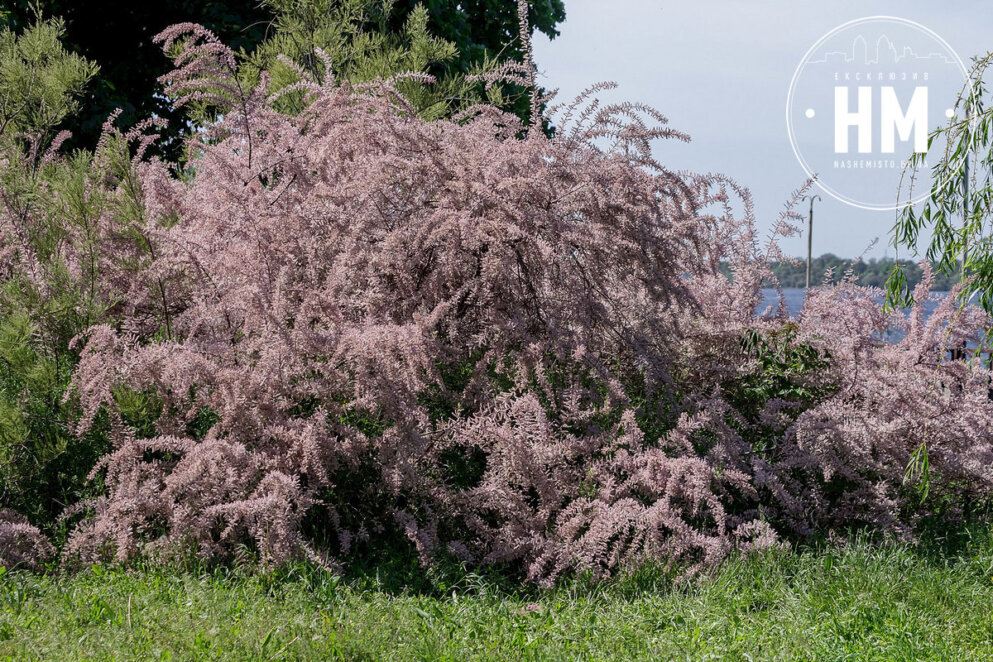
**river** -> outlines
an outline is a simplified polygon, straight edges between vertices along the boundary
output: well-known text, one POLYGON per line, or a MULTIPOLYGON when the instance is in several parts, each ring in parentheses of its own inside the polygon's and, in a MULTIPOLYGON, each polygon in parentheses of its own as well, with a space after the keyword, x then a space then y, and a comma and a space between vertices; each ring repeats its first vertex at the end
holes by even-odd
MULTIPOLYGON (((784 300, 790 317, 794 317, 798 315, 802 308, 804 298, 805 290, 801 288, 789 288, 783 290, 784 300)), ((777 295, 775 289, 762 289, 763 299, 757 310, 761 311, 770 305, 774 306, 777 302, 777 295)), ((925 320, 938 306, 941 300, 930 300, 925 303, 925 320)), ((947 295, 947 292, 937 292, 933 293, 942 297, 947 295)), ((878 301, 882 302, 883 298, 881 296, 878 301)))

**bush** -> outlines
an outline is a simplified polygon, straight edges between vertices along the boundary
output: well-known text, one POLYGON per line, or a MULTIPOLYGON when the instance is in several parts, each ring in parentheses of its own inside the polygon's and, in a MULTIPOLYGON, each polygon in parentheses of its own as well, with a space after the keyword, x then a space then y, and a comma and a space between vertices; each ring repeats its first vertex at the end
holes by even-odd
POLYGON ((160 312, 151 326, 144 317, 126 334, 104 325, 91 329, 75 381, 89 423, 104 406, 110 411, 114 451, 102 460, 108 493, 94 504, 96 516, 75 530, 68 550, 84 560, 195 553, 211 559, 234 558, 247 542, 265 564, 306 557, 323 562, 382 536, 405 535, 428 563, 442 550, 477 562, 522 564, 531 579, 548 581, 573 568, 600 576, 648 557, 711 565, 736 548, 764 548, 786 537, 868 524, 908 537, 920 512, 904 472, 917 446, 927 443, 932 490, 985 497, 989 491, 987 370, 960 362, 933 368, 947 343, 975 337, 987 320, 975 309, 957 310, 951 301, 925 325, 919 307, 904 321, 876 305, 873 291, 848 281, 818 291, 793 328, 776 314, 754 315, 770 256, 756 250, 748 194, 724 179, 676 175, 650 159, 650 139, 680 135, 647 122, 664 119, 649 108, 576 104, 566 110, 553 140, 490 108, 459 121, 424 122, 387 81, 363 85, 305 83, 308 106, 292 117, 275 111, 265 80, 247 93, 228 73, 231 53, 200 28, 182 25, 162 35, 167 47, 184 43, 168 92, 181 100, 206 98, 225 112, 194 145, 196 177, 183 185, 158 162, 136 164, 154 259, 134 276, 154 285, 134 300, 160 312), (131 426, 114 393, 123 387, 158 404, 150 434, 131 426), (873 339, 900 323, 909 325, 902 343, 879 348, 873 339), (745 217, 733 218, 734 197, 744 201, 745 217))
POLYGON ((96 181, 101 173, 86 154, 62 160, 55 155, 65 136, 57 131, 59 124, 77 109, 76 100, 95 71, 95 65, 65 51, 59 41, 64 27, 59 21, 38 22, 19 36, 5 28, 0 35, 0 506, 17 510, 51 533, 63 508, 87 493, 86 477, 98 458, 109 449, 107 438, 98 431, 79 436, 73 434, 73 403, 63 401, 76 360, 68 345, 72 337, 105 317, 103 303, 96 295, 100 275, 97 269, 99 249, 85 230, 92 218, 104 212, 96 181), (91 259, 67 262, 66 253, 87 252, 91 259))
MULTIPOLYGON (((177 179, 168 164, 141 158, 152 137, 108 130, 96 160, 104 212, 92 227, 101 248, 101 270, 87 270, 88 251, 65 249, 67 273, 100 273, 90 281, 109 312, 73 344, 81 353, 69 398, 81 406, 77 434, 107 434, 113 447, 94 468, 105 489, 71 533, 64 561, 200 558, 282 565, 303 557, 330 566, 346 555, 403 538, 430 564, 445 553, 478 564, 510 565, 545 585, 574 570, 599 578, 649 558, 695 568, 716 563, 735 549, 766 549, 795 538, 868 526, 912 538, 921 517, 937 509, 954 516, 993 488, 989 370, 973 362, 944 360, 945 348, 978 338, 990 319, 950 299, 924 324, 927 278, 908 317, 885 311, 876 301, 878 291, 848 280, 815 291, 794 323, 781 311, 754 312, 779 250, 758 248, 748 193, 724 178, 673 173, 651 158, 655 138, 680 138, 653 109, 629 104, 602 107, 588 95, 562 110, 555 137, 488 106, 452 120, 425 121, 390 79, 357 84, 307 78, 273 93, 264 74, 252 89, 237 75, 234 54, 199 26, 184 25, 159 35, 179 68, 164 79, 174 100, 214 106, 220 118, 191 139, 189 177, 177 179), (925 504, 905 469, 914 460, 934 497, 925 504), (305 99, 289 114, 277 111, 285 93, 305 99), (898 345, 877 342, 893 326, 906 331, 898 345)), ((786 208, 776 233, 789 233, 794 213, 786 208)))
POLYGON ((52 556, 54 551, 51 544, 38 528, 33 526, 24 517, 5 509, 0 511, 0 567, 13 569, 26 568, 39 570, 39 563, 52 556))

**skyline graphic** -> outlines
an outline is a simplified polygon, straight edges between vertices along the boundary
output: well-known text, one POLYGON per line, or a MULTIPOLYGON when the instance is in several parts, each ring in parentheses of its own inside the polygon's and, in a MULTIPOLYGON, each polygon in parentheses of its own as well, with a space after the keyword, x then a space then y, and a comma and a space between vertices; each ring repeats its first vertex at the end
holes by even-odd
POLYGON ((911 60, 923 62, 936 62, 947 65, 957 65, 956 61, 945 53, 933 51, 925 55, 920 55, 910 46, 906 45, 900 50, 887 35, 883 34, 876 40, 875 51, 875 57, 871 59, 868 41, 864 35, 860 34, 853 39, 850 51, 826 51, 820 54, 820 59, 809 59, 806 64, 830 64, 835 63, 854 64, 858 66, 877 66, 881 64, 899 64, 907 60, 911 60))

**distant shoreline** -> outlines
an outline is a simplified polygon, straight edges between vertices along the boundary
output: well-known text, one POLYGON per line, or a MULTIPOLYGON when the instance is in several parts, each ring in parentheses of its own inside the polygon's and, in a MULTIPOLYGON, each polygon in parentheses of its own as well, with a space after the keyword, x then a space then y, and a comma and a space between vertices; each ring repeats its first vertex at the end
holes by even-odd
MULTIPOLYGON (((877 259, 859 260, 842 258, 830 253, 813 258, 811 266, 811 285, 820 285, 826 282, 837 283, 848 270, 852 271, 861 285, 885 288, 888 277, 895 266, 899 266, 903 271, 908 286, 912 288, 919 284, 923 277, 923 272, 916 261, 909 260, 877 259), (831 279, 826 277, 830 271, 831 279)), ((806 284, 806 258, 797 258, 796 263, 778 262, 772 263, 772 270, 780 286, 784 288, 804 288, 806 284)), ((935 272, 933 277, 932 292, 948 292, 961 280, 959 273, 945 274, 935 272)), ((771 286, 772 282, 764 285, 771 286)))
MULTIPOLYGON (((895 265, 902 268, 908 285, 912 288, 921 282, 924 273, 916 261, 908 260, 879 259, 859 260, 843 259, 832 254, 825 254, 812 260, 811 271, 811 285, 823 283, 830 269, 832 274, 831 282, 838 282, 845 272, 851 269, 861 285, 880 287, 885 287, 887 280, 895 265)), ((797 264, 777 263, 772 266, 777 279, 782 287, 804 287, 806 282, 806 258, 798 260, 797 264)), ((960 279, 959 274, 945 274, 934 272, 932 291, 950 291, 960 279)))

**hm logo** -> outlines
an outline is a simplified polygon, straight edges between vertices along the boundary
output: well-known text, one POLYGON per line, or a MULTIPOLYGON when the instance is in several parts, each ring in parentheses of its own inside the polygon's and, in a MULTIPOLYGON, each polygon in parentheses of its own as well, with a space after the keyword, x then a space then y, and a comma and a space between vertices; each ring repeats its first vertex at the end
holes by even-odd
MULTIPOLYGON (((901 142, 907 142, 913 132, 914 152, 926 154, 928 138, 928 88, 921 86, 916 86, 905 113, 892 86, 880 87, 880 148, 882 153, 895 153, 895 135, 899 134, 901 142)), ((850 111, 849 87, 835 87, 834 103, 835 117, 835 153, 849 153, 849 128, 856 127, 858 153, 871 153, 873 149, 873 87, 861 86, 857 88, 856 110, 850 111)))

